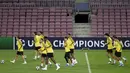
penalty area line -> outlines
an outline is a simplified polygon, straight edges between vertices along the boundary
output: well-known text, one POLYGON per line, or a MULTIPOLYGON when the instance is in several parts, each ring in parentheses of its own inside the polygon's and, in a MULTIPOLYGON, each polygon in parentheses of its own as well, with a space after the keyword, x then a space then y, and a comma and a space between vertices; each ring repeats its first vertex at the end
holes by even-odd
POLYGON ((90 66, 90 65, 87 52, 85 52, 85 56, 88 68, 88 72, 91 73, 92 73, 90 66))

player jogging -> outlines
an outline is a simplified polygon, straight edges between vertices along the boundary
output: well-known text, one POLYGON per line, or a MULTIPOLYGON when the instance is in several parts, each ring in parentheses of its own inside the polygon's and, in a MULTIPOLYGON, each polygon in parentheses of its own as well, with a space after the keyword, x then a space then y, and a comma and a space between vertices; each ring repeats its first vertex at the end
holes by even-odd
MULTIPOLYGON (((54 58, 54 51, 53 51, 51 42, 46 38, 48 37, 44 37, 45 47, 45 48, 47 51, 47 59, 46 59, 48 62, 49 57, 56 66, 57 67, 56 70, 59 70, 60 68, 59 64, 57 63, 56 62, 54 58)), ((42 70, 47 70, 47 65, 46 63, 45 68, 42 68, 42 70)))
POLYGON ((70 51, 68 43, 68 38, 66 36, 64 39, 64 43, 65 53, 64 59, 65 58, 67 64, 65 65, 68 66, 71 64, 73 67, 72 59, 70 55, 70 51), (70 63, 69 61, 70 59, 70 63))
MULTIPOLYGON (((40 31, 39 34, 41 38, 42 41, 44 41, 44 35, 42 31, 40 31)), ((49 58, 48 62, 51 67, 52 64, 50 60, 49 58)), ((41 45, 43 45, 42 43, 41 45)))
POLYGON ((40 34, 37 34, 37 32, 32 33, 34 34, 34 38, 35 50, 35 55, 34 59, 37 60, 35 59, 40 58, 40 54, 38 50, 39 49, 41 48, 41 42, 40 44, 41 38, 40 34))
POLYGON ((74 55, 74 41, 71 35, 72 34, 68 34, 68 42, 70 50, 70 55, 72 56, 72 60, 74 64, 77 64, 78 63, 74 55))
POLYGON ((112 47, 116 49, 115 52, 115 59, 119 62, 119 66, 124 66, 124 64, 122 60, 122 59, 125 60, 127 59, 123 57, 122 56, 122 46, 123 46, 115 35, 113 36, 114 42, 114 47, 112 47))
POLYGON ((107 42, 104 44, 107 45, 107 54, 106 54, 109 59, 108 65, 110 63, 112 63, 113 55, 113 48, 112 39, 108 33, 105 33, 106 39, 107 37, 107 42))
POLYGON ((18 37, 16 37, 18 50, 17 49, 17 53, 15 59, 12 61, 9 62, 15 63, 15 62, 18 58, 19 55, 23 57, 22 58, 24 62, 23 64, 27 64, 26 60, 23 53, 23 45, 21 39, 18 37))
POLYGON ((41 48, 37 50, 40 52, 41 55, 41 67, 43 67, 43 64, 45 63, 45 64, 48 64, 48 63, 46 59, 47 58, 47 52, 45 48, 45 44, 43 39, 41 39, 41 48), (44 62, 45 61, 45 62, 44 62))
MULTIPOLYGON (((44 35, 42 31, 40 31, 39 34, 41 38, 41 46, 44 46, 43 45, 44 39, 44 35)), ((48 61, 48 62, 51 67, 52 64, 49 59, 48 61)), ((42 47, 42 48, 43 48, 44 47, 42 47)))

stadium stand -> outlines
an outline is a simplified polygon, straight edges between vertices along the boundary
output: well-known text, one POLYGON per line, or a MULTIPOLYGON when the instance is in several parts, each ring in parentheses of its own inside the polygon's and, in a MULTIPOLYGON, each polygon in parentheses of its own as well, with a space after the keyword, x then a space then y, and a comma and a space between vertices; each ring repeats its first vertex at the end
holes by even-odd
POLYGON ((130 23, 130 0, 89 0, 89 3, 92 14, 91 30, 91 36, 95 36, 102 37, 104 33, 108 32, 109 33, 117 35, 122 37, 126 37, 130 36, 130 25, 129 27, 130 23))
POLYGON ((0 36, 15 36, 28 37, 32 36, 32 32, 37 31, 43 31, 46 36, 55 37, 59 37, 66 36, 67 33, 69 33, 73 34, 72 21, 72 14, 75 3, 75 0, 0 0, 0 36))

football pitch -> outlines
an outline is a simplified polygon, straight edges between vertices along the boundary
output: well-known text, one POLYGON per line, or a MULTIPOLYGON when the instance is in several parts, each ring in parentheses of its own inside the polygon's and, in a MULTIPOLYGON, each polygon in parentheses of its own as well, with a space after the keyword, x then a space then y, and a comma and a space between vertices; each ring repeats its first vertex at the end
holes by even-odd
POLYGON ((34 55, 34 51, 32 50, 25 50, 24 53, 27 57, 27 60, 28 64, 24 65, 22 64, 23 62, 21 58, 20 56, 18 60, 18 62, 17 60, 15 64, 10 63, 10 59, 11 60, 14 58, 16 51, 12 50, 0 50, 0 60, 5 60, 5 63, 4 64, 0 64, 0 73, 43 73, 41 72, 46 73, 130 73, 130 61, 129 63, 130 55, 130 50, 124 50, 122 55, 126 57, 127 58, 127 62, 126 62, 124 67, 120 67, 118 66, 118 62, 114 65, 108 64, 107 61, 108 63, 108 58, 106 56, 106 51, 104 50, 83 50, 85 51, 77 50, 75 51, 75 55, 78 61, 78 64, 73 67, 66 67, 66 63, 64 57, 64 50, 54 50, 55 52, 55 58, 58 64, 59 62, 61 67, 58 71, 55 70, 56 68, 54 64, 50 67, 51 66, 48 66, 48 70, 46 71, 42 71, 41 69, 37 71, 35 67, 38 65, 40 65, 40 59, 38 60, 33 60, 34 55))

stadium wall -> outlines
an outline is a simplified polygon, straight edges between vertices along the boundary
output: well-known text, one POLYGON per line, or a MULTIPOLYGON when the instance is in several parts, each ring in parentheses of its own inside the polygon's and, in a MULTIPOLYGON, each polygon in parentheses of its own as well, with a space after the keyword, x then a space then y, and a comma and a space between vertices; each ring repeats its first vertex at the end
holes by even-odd
POLYGON ((87 11, 90 11, 89 6, 89 4, 87 3, 76 3, 76 7, 75 5, 76 11, 84 12, 87 11))
POLYGON ((0 37, 0 49, 13 49, 13 38, 11 37, 0 37))
MULTIPOLYGON (((85 48, 94 49, 98 49, 96 50, 101 49, 105 49, 108 47, 106 46, 105 45, 106 39, 102 37, 96 38, 98 37, 74 37, 75 43, 75 48, 78 49, 84 49, 82 48, 87 49, 85 48)), ((64 45, 63 38, 64 37, 49 37, 49 39, 53 45, 53 48, 56 49, 63 49, 63 43, 64 45)), ((34 37, 28 37, 24 38, 26 37, 21 37, 22 41, 24 45, 24 49, 34 49, 33 38, 34 37)), ((130 49, 130 38, 120 38, 120 40, 124 47, 124 49, 130 49)), ((17 48, 17 47, 15 44, 15 48, 17 48)), ((16 44, 16 40, 15 43, 16 44)))

